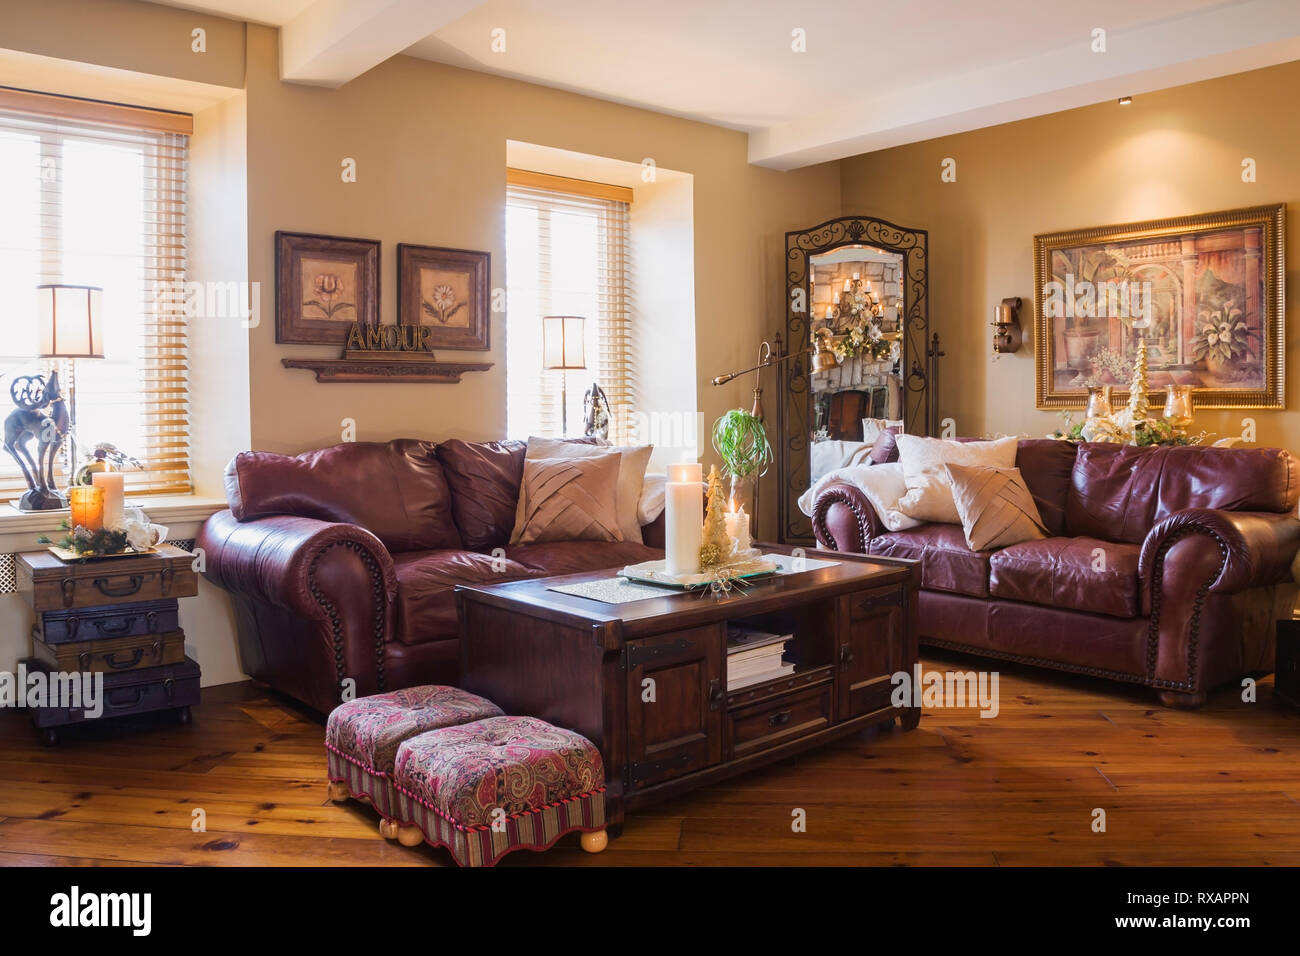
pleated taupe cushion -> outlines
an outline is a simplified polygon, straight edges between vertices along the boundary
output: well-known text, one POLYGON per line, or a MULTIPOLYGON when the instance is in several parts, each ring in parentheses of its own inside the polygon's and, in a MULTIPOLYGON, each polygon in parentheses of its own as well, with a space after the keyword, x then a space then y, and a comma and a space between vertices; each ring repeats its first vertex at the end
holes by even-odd
POLYGON ((624 541, 618 518, 618 479, 622 455, 617 450, 606 453, 584 457, 525 460, 521 491, 521 524, 517 526, 517 543, 531 543, 575 540, 624 541))
POLYGON ((960 518, 968 547, 975 551, 997 549, 1024 541, 1042 539, 1048 535, 1036 505, 1018 468, 964 465, 949 463, 944 466, 950 481, 955 505, 960 518))

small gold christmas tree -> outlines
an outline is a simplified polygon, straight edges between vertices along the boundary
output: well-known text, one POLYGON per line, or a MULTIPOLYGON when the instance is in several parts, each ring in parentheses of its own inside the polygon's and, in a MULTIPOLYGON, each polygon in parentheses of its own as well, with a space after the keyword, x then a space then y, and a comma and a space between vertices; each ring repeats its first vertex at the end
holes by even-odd
POLYGON ((1139 335, 1132 379, 1130 386, 1129 410, 1134 424, 1149 418, 1148 388, 1149 384, 1148 377, 1147 349, 1145 335, 1139 335))
POLYGON ((700 568, 711 568, 727 562, 730 557, 731 541, 728 535, 724 516, 726 504, 723 494, 721 479, 715 467, 711 466, 707 481, 707 511, 703 529, 703 539, 700 551, 700 568))

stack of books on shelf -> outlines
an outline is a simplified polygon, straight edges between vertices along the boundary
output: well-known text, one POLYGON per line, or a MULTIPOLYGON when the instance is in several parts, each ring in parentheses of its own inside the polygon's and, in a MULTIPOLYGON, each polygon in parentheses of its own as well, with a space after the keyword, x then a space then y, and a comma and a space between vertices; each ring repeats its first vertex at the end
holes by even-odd
POLYGON ((793 634, 776 634, 733 625, 728 628, 727 655, 727 688, 728 692, 754 684, 786 676, 793 672, 795 665, 783 660, 786 643, 793 638, 793 634))

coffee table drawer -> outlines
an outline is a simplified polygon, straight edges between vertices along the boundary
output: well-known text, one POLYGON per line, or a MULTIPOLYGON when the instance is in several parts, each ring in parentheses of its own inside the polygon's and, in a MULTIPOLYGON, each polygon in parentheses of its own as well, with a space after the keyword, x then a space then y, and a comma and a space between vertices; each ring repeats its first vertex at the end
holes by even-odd
POLYGON ((728 727, 728 752, 733 757, 740 757, 822 729, 830 724, 832 717, 832 684, 828 682, 823 684, 768 700, 763 703, 736 709, 729 714, 728 727))

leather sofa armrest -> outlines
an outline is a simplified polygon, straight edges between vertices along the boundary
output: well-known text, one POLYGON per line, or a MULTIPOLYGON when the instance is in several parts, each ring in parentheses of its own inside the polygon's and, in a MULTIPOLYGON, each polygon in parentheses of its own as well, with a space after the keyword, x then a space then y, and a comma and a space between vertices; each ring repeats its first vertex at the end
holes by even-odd
POLYGON ((870 540, 886 531, 870 501, 860 489, 846 482, 832 480, 821 490, 814 501, 812 518, 815 535, 819 546, 826 549, 848 553, 866 553, 870 540))
POLYGON ((1300 549, 1300 519, 1293 514, 1257 512, 1238 512, 1208 509, 1187 509, 1167 516, 1146 535, 1139 558, 1139 573, 1145 586, 1161 588, 1167 578, 1182 571, 1181 552, 1173 551, 1179 542, 1194 536, 1205 537, 1204 547, 1217 550, 1217 556, 1209 556, 1210 564, 1217 567, 1217 573, 1197 573, 1196 587, 1205 587, 1205 593, 1236 593, 1252 587, 1271 585, 1289 580, 1291 565, 1300 549))
POLYGON ((221 587, 276 604, 308 617, 319 618, 323 613, 321 597, 332 603, 347 600, 347 592, 354 588, 382 587, 387 603, 396 595, 396 578, 392 558, 377 537, 359 526, 294 516, 280 515, 240 523, 227 509, 212 516, 202 528, 195 545, 203 549, 204 574, 221 587), (347 580, 328 564, 327 556, 334 549, 352 551, 371 572, 372 581, 347 580))
POLYGON ((326 713, 350 693, 361 696, 385 690, 385 666, 394 633, 396 578, 392 557, 375 535, 357 526, 283 514, 240 523, 229 510, 209 517, 195 542, 202 551, 202 571, 209 580, 232 593, 238 628, 241 662, 246 672, 326 713))
POLYGON ((1224 680, 1224 675, 1269 666, 1270 644, 1220 619, 1223 602, 1244 591, 1286 583, 1293 558, 1300 547, 1300 520, 1291 514, 1188 509, 1163 519, 1148 533, 1139 556, 1139 574, 1151 618, 1146 650, 1147 682, 1162 691, 1162 701, 1171 706, 1195 706, 1204 702, 1209 689, 1224 680))

